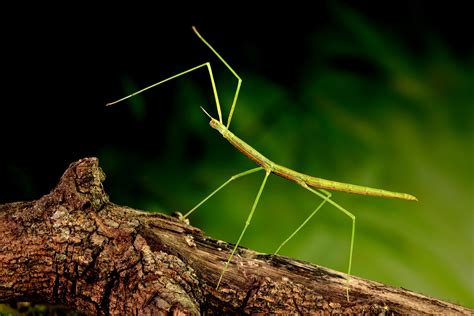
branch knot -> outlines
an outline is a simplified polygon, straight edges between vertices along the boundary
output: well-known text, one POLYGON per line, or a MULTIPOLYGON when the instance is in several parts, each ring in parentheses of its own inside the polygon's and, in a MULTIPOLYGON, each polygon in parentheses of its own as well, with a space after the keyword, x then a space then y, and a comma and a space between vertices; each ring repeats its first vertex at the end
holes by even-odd
POLYGON ((92 157, 90 158, 85 158, 70 164, 68 168, 64 173, 55 189, 49 194, 43 197, 44 201, 46 205, 59 204, 66 204, 72 207, 69 209, 81 210, 90 207, 95 211, 100 210, 105 204, 109 202, 109 197, 105 192, 102 183, 105 179, 105 174, 99 166, 98 158, 92 157))

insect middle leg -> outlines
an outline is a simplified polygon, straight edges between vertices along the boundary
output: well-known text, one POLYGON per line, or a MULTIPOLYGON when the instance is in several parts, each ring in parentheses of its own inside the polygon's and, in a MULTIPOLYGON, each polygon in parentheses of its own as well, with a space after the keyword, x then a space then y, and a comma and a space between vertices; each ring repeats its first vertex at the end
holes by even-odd
MULTIPOLYGON (((267 179, 271 172, 267 170, 264 178, 252 207, 240 236, 227 260, 225 265, 222 271, 216 286, 216 290, 218 288, 227 269, 233 257, 236 250, 237 249, 244 234, 251 221, 262 192, 267 180, 267 179)), ((257 167, 235 175, 231 177, 224 183, 216 189, 210 194, 189 211, 181 218, 185 219, 186 218, 210 198, 234 180, 239 178, 256 172, 265 169, 262 167, 257 167)))
POLYGON ((224 183, 216 189, 195 206, 183 216, 184 219, 188 217, 199 207, 203 204, 210 198, 234 180, 247 175, 248 175, 264 169, 261 167, 257 167, 232 176, 224 183))
MULTIPOLYGON (((243 236, 250 223, 254 213, 259 201, 261 194, 262 193, 269 175, 271 174, 271 170, 266 170, 266 173, 262 183, 255 199, 253 205, 245 223, 245 225, 231 253, 228 258, 228 259, 220 276, 217 284, 216 289, 218 289, 224 275, 232 259, 235 252, 238 247, 243 236)), ((262 169, 264 168, 259 167, 262 169)))

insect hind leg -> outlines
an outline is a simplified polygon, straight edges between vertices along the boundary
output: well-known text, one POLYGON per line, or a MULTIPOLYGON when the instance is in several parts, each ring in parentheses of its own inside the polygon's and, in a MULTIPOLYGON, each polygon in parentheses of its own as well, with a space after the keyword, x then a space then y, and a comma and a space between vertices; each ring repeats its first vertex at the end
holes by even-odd
POLYGON ((289 237, 282 242, 274 253, 276 255, 284 245, 290 241, 306 224, 321 208, 328 200, 331 196, 331 193, 327 191, 323 190, 321 190, 326 196, 323 200, 317 207, 303 222, 289 237))
MULTIPOLYGON (((327 200, 329 203, 349 217, 352 221, 351 239, 349 256, 348 271, 347 273, 349 277, 350 276, 352 263, 353 251, 355 232, 355 223, 356 217, 350 212, 332 200, 326 195, 326 196, 314 189, 310 187, 305 184, 304 187, 318 196, 322 198, 327 200)), ((347 285, 346 290, 347 301, 349 301, 349 288, 347 285)), ((347 282, 351 281, 348 277, 347 282)), ((326 192, 328 191, 323 190, 319 191, 326 192)))
MULTIPOLYGON (((352 261, 353 249, 355 233, 355 221, 356 217, 350 212, 332 200, 331 199, 331 193, 327 191, 322 189, 316 190, 310 187, 304 183, 299 184, 314 194, 323 199, 323 200, 318 206, 303 222, 277 249, 275 252, 276 255, 282 247, 292 238, 293 238, 300 229, 320 210, 323 205, 327 202, 329 203, 349 217, 352 221, 351 239, 350 246, 349 259, 347 275, 350 276, 351 272, 352 261)), ((347 301, 349 301, 349 288, 347 285, 346 290, 347 301)), ((347 282, 349 282, 351 278, 347 278, 347 282)))

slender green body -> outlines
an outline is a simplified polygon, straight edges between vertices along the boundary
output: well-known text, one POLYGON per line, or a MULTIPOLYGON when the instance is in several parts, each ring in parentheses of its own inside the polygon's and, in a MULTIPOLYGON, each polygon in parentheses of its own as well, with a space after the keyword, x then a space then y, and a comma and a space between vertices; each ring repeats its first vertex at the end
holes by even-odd
POLYGON ((308 186, 318 189, 325 189, 329 190, 347 192, 355 194, 388 198, 396 198, 406 200, 412 200, 417 201, 416 197, 406 193, 402 193, 373 188, 318 178, 301 173, 275 163, 266 157, 241 139, 234 134, 223 124, 214 118, 211 117, 210 126, 219 131, 233 146, 267 171, 275 174, 301 185, 305 184, 308 186))
MULTIPOLYGON (((273 173, 296 183, 321 198, 323 200, 316 208, 296 230, 284 241, 280 245, 275 252, 275 254, 317 213, 326 202, 330 204, 350 218, 352 222, 351 236, 347 274, 351 275, 352 255, 354 246, 355 226, 356 217, 350 212, 331 199, 331 193, 325 190, 342 191, 357 194, 417 201, 416 197, 406 193, 401 193, 323 179, 307 175, 277 164, 266 157, 245 142, 239 138, 228 129, 233 115, 242 80, 237 74, 208 42, 193 28, 193 30, 196 34, 212 51, 219 59, 232 73, 238 81, 234 97, 227 120, 227 125, 223 124, 222 113, 210 62, 207 62, 182 72, 138 91, 116 101, 106 104, 111 105, 122 101, 170 80, 181 76, 205 66, 208 71, 216 104, 217 113, 219 120, 215 119, 202 108, 202 109, 211 120, 209 125, 218 131, 236 148, 245 155, 260 166, 234 175, 210 194, 183 216, 187 217, 210 198, 234 180, 261 170, 265 170, 265 176, 253 204, 244 226, 238 239, 231 253, 228 258, 217 282, 216 288, 218 288, 231 261, 250 223, 269 175, 273 173)), ((349 288, 347 287, 346 294, 349 302, 349 288)))

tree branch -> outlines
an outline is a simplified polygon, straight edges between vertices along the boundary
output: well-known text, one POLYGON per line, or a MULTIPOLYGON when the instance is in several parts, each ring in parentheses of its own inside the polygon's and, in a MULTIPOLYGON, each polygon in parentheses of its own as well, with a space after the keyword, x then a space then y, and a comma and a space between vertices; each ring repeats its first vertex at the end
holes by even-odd
POLYGON ((239 248, 219 288, 214 288, 233 245, 207 237, 198 229, 178 219, 160 214, 143 212, 111 203, 102 186, 105 177, 96 158, 87 158, 71 164, 54 190, 37 201, 11 203, 0 206, 0 301, 4 302, 21 300, 38 301, 65 305, 91 315, 154 315, 172 312, 177 314, 252 313, 307 313, 432 314, 472 314, 473 310, 408 291, 352 276, 349 283, 350 302, 346 298, 346 274, 285 257, 262 254, 245 248, 239 248))

